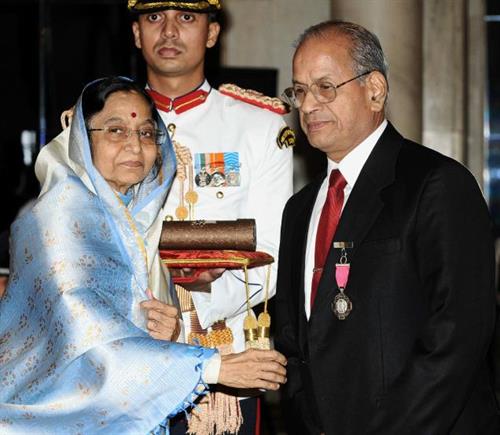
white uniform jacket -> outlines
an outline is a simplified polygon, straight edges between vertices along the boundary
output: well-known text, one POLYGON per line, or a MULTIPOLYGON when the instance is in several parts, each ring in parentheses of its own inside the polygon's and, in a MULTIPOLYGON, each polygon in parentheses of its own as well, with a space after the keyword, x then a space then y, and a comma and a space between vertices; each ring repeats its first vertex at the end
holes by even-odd
MULTIPOLYGON (((287 200, 292 194, 293 153, 291 148, 278 145, 277 138, 286 127, 283 118, 276 113, 223 94, 213 88, 205 81, 199 89, 209 92, 204 102, 180 113, 163 111, 161 105, 157 105, 165 125, 175 124, 175 131, 173 139, 190 150, 193 160, 194 188, 200 197, 194 208, 194 219, 219 220, 231 220, 239 218, 256 218, 257 249, 271 254, 276 260, 271 270, 270 296, 275 295, 278 251, 282 210, 287 200), (216 155, 224 160, 227 182, 209 166, 216 155), (207 167, 211 170, 213 176, 207 177, 207 167)), ((244 350, 243 320, 246 314, 246 294, 242 270, 228 270, 212 284, 210 293, 190 292, 202 327, 207 328, 217 321, 225 319, 234 336, 233 350, 237 352, 244 350)), ((251 305, 255 306, 264 300, 264 290, 267 265, 249 270, 251 305)), ((175 211, 180 202, 180 191, 179 180, 175 180, 164 208, 165 218, 175 218, 175 211)), ((190 328, 190 316, 183 315, 187 338, 190 328)))

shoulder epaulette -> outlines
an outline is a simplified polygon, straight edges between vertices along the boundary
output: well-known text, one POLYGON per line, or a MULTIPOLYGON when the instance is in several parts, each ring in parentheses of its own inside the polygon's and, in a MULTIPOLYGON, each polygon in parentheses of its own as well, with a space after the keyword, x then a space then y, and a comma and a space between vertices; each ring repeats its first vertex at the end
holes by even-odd
POLYGON ((253 105, 259 107, 263 108, 282 115, 290 112, 289 106, 279 99, 279 98, 267 96, 255 90, 241 88, 234 84, 223 84, 217 89, 223 94, 253 105))

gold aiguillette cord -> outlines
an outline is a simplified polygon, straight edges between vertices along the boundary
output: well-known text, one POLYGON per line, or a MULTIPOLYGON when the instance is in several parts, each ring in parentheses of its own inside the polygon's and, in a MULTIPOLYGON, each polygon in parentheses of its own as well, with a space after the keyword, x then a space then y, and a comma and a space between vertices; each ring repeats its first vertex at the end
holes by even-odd
POLYGON ((271 265, 268 265, 266 276, 264 311, 259 316, 257 320, 251 309, 250 300, 250 293, 248 279, 248 270, 246 265, 244 265, 245 284, 247 308, 247 314, 244 320, 244 329, 246 348, 270 349, 270 329, 271 319, 267 309, 269 293, 269 288, 271 265))
POLYGON ((184 204, 184 183, 187 177, 186 168, 191 162, 191 155, 189 149, 181 145, 174 139, 176 127, 175 124, 171 123, 167 127, 171 137, 177 161, 177 171, 176 178, 179 182, 179 204, 175 211, 176 219, 183 221, 188 217, 188 208, 184 204))
POLYGON ((269 314, 267 309, 268 305, 269 289, 270 280, 271 264, 267 266, 266 276, 265 299, 263 312, 259 314, 258 319, 258 339, 261 349, 270 349, 270 332, 271 318, 269 314))
POLYGON ((194 221, 194 206, 198 200, 198 194, 194 190, 194 182, 193 169, 192 164, 189 164, 188 169, 188 175, 189 185, 188 190, 185 195, 185 199, 188 204, 189 212, 189 219, 194 221))

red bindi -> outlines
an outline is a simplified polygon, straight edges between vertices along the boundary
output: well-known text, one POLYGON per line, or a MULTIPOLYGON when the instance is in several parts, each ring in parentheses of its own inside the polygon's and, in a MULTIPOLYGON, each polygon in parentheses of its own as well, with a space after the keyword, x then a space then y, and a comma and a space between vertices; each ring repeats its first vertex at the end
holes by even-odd
POLYGON ((131 114, 132 118, 135 118, 137 116, 136 112, 132 112, 131 114))

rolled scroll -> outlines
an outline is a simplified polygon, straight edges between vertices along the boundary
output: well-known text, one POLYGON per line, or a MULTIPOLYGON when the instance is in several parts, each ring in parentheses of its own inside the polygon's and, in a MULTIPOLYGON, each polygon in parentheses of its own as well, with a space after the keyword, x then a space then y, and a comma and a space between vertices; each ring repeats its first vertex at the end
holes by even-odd
POLYGON ((165 221, 163 224, 159 247, 162 250, 222 250, 255 251, 256 247, 256 227, 254 219, 238 219, 234 220, 215 221, 207 220, 185 221, 165 221))

